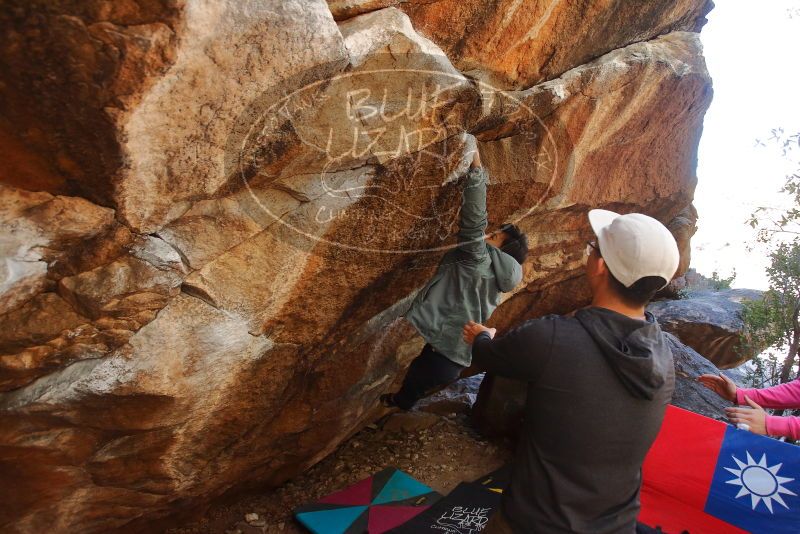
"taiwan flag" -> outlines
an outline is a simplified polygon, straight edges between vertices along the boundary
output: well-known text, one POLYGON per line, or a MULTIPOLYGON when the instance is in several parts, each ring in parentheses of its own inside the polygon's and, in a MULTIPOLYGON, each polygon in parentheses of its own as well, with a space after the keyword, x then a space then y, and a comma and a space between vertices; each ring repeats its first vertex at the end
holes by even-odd
POLYGON ((692 534, 726 534, 746 532, 772 534, 800 532, 800 447, 750 433, 718 421, 674 407, 669 406, 660 432, 644 463, 642 470, 641 509, 639 521, 652 527, 660 527, 665 533, 676 534, 687 531, 692 534))

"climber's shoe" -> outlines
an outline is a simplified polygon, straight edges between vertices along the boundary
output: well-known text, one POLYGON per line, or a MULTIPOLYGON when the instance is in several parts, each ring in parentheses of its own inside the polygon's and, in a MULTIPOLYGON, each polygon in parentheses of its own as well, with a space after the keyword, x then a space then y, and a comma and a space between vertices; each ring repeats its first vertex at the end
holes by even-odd
POLYGON ((389 408, 394 408, 398 407, 394 400, 394 395, 390 393, 381 395, 379 399, 382 406, 389 408))

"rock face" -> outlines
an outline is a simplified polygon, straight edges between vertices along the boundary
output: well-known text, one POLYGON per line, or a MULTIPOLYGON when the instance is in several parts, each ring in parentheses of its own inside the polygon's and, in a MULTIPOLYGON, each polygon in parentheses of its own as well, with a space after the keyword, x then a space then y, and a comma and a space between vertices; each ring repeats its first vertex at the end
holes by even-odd
POLYGON ((742 289, 730 289, 717 291, 698 291, 689 293, 686 298, 675 300, 664 300, 651 303, 648 308, 656 317, 664 330, 677 336, 682 342, 701 354, 719 368, 726 369, 736 367, 752 358, 754 354, 746 352, 741 345, 740 337, 744 329, 744 325, 741 315, 743 301, 761 299, 761 291, 742 289))
MULTIPOLYGON (((724 409, 732 404, 723 399, 697 382, 696 378, 703 374, 719 374, 721 370, 688 346, 684 345, 678 338, 670 334, 666 334, 675 363, 676 381, 675 391, 671 404, 714 419, 725 420, 724 409)), ((743 386, 741 373, 736 370, 721 371, 739 385, 743 386)))
POLYGON ((677 271, 681 273, 686 273, 689 267, 691 258, 691 239, 697 230, 696 224, 698 216, 696 209, 693 205, 689 205, 684 210, 671 220, 668 227, 676 239, 680 252, 680 263, 677 271))
POLYGON ((5 43, 0 49, 0 148, 7 164, 0 169, 0 462, 0 529, 12 532, 96 532, 149 530, 153 521, 203 506, 223 493, 252 484, 277 485, 314 464, 377 414, 377 396, 393 387, 422 343, 401 315, 454 239, 466 152, 474 135, 489 175, 490 224, 514 220, 529 234, 531 249, 522 286, 502 304, 491 321, 500 328, 526 317, 576 308, 589 297, 581 271, 589 207, 649 213, 682 235, 695 186, 696 150, 711 88, 697 33, 711 4, 705 0, 643 3, 572 2, 239 0, 9 1, 0 14, 5 43))
POLYGON ((562 73, 610 51, 640 41, 645 41, 673 31, 700 31, 705 15, 713 5, 710 1, 681 0, 677 1, 659 0, 648 2, 606 2, 599 0, 584 2, 566 2, 555 0, 537 0, 526 2, 511 0, 445 0, 436 2, 410 0, 401 5, 421 31, 431 36, 462 71, 477 71, 492 83, 508 88, 522 88, 557 77, 562 73))

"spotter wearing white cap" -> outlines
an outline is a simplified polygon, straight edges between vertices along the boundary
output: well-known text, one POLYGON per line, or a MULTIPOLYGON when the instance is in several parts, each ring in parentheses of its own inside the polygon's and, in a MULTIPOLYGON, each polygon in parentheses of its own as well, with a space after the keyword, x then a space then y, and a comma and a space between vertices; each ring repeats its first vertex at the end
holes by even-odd
POLYGON ((601 255, 613 276, 626 287, 630 287, 639 279, 650 276, 661 276, 665 281, 665 285, 671 281, 679 265, 680 256, 677 244, 671 233, 661 222, 644 214, 634 213, 622 215, 607 210, 593 209, 588 214, 590 224, 597 238, 601 255))

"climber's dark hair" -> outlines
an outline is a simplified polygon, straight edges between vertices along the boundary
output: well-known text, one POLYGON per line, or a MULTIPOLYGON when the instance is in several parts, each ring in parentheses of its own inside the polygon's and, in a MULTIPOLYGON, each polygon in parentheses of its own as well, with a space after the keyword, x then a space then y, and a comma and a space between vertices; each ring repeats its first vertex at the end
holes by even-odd
POLYGON ((504 233, 506 237, 500 249, 511 256, 522 266, 527 256, 529 250, 527 237, 516 225, 509 223, 505 223, 499 229, 504 233))

